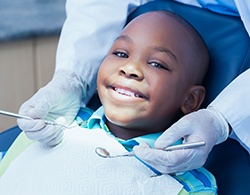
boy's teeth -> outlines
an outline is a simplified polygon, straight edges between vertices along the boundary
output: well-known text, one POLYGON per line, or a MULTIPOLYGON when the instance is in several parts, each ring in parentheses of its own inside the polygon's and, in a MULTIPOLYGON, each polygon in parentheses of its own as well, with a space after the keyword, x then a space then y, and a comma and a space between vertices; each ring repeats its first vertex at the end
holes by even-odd
POLYGON ((134 93, 133 92, 118 88, 115 88, 115 92, 116 91, 121 94, 122 94, 129 96, 133 96, 138 97, 140 96, 134 93))

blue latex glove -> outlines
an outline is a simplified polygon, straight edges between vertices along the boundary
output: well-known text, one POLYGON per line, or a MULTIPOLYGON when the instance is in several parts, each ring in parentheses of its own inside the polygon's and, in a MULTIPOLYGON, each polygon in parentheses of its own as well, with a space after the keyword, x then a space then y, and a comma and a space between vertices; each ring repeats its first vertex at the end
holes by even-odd
POLYGON ((72 74, 65 72, 61 71, 57 71, 52 79, 46 86, 42 88, 32 97, 22 105, 19 111, 19 114, 31 117, 37 120, 32 120, 18 119, 17 122, 20 128, 24 131, 28 138, 33 140, 37 140, 49 146, 54 146, 58 144, 62 141, 63 135, 63 127, 59 125, 55 125, 45 124, 44 120, 55 121, 60 124, 65 125, 71 124, 75 117, 80 107, 81 100, 85 93, 86 87, 77 77, 73 72, 72 74))
POLYGON ((182 118, 168 129, 156 140, 155 145, 155 149, 150 148, 148 144, 144 143, 134 147, 134 151, 137 156, 144 161, 162 173, 175 173, 182 172, 200 167, 204 164, 207 158, 209 153, 215 144, 217 144, 226 140, 228 136, 229 131, 229 127, 227 122, 224 118, 218 111, 211 107, 200 110, 196 112, 191 113, 187 115, 182 118), (178 150, 174 151, 165 151, 159 150, 171 145, 181 138, 183 138, 185 142, 190 142, 205 141, 207 145, 191 149, 178 150))

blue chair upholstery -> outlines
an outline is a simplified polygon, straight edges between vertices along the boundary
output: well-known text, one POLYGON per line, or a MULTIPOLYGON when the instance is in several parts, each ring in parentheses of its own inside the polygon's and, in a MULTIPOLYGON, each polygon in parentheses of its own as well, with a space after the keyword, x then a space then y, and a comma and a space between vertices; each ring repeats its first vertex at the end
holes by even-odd
POLYGON ((20 133, 22 131, 16 126, 14 127, 13 127, 9 129, 4 131, 5 132, 0 133, 0 152, 4 152, 7 151, 13 142, 20 133))
MULTIPOLYGON (((143 13, 154 10, 168 10, 176 13, 180 15, 193 25, 201 35, 205 41, 208 47, 211 59, 210 67, 204 84, 207 90, 206 98, 202 106, 205 107, 238 75, 250 67, 250 39, 239 17, 221 15, 204 9, 167 0, 160 0, 151 2, 139 7, 128 18, 128 22, 137 16, 143 13)), ((209 170, 214 174, 217 180, 218 188, 218 194, 227 195, 249 194, 250 172, 250 160, 249 155, 237 141, 229 139, 227 141, 215 147, 210 154, 205 166, 209 170)))
MULTIPOLYGON (((142 13, 154 10, 168 10, 179 14, 192 24, 199 32, 207 44, 211 58, 211 64, 204 84, 207 90, 207 96, 202 106, 205 107, 238 75, 250 67, 250 39, 241 21, 238 17, 228 16, 217 14, 207 10, 167 0, 156 1, 150 2, 136 9, 128 18, 128 22, 142 13)), ((227 195, 249 194, 248 186, 250 182, 250 163, 249 154, 234 140, 228 139, 226 142, 214 147, 205 165, 205 167, 215 175, 218 185, 218 194, 227 195)), ((12 132, 13 130, 14 137, 21 131, 16 127, 5 133, 0 134, 0 149, 8 147, 12 140, 13 140, 12 132), (10 139, 11 141, 3 142, 2 136, 6 137, 3 139, 10 139)), ((100 104, 99 100, 96 94, 89 103, 90 108, 96 109, 100 104)))

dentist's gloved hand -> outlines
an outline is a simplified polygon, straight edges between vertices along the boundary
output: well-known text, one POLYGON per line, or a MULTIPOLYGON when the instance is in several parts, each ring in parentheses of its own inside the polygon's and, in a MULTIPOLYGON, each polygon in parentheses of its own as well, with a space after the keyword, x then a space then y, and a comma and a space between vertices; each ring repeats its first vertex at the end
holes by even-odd
POLYGON ((219 144, 227 139, 229 132, 229 126, 227 122, 223 116, 215 109, 209 106, 209 108, 200 110, 196 112, 191 113, 187 115, 182 118, 168 129, 156 140, 155 145, 155 149, 150 148, 148 144, 144 143, 134 147, 134 151, 136 155, 142 160, 150 165, 155 168, 162 173, 176 173, 194 169, 201 167, 205 162, 210 152, 215 144, 219 144), (163 149, 173 144, 183 137, 184 141, 182 142, 190 142, 205 141, 206 145, 204 146, 190 149, 170 151, 163 151, 158 149, 163 149))
POLYGON ((17 122, 19 127, 24 131, 28 138, 33 140, 37 140, 49 146, 55 146, 61 142, 63 137, 63 127, 59 125, 55 125, 45 124, 44 120, 53 121, 62 125, 70 125, 73 121, 80 107, 81 100, 85 95, 86 87, 76 75, 61 71, 57 71, 54 75, 53 79, 44 87, 40 89, 37 93, 22 105, 19 111, 19 114, 31 117, 37 120, 32 120, 18 119, 17 122))

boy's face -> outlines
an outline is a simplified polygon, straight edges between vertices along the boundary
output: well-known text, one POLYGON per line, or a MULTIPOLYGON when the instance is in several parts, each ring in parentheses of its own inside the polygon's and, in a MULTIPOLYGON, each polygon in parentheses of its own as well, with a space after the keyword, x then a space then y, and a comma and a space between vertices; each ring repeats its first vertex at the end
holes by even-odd
POLYGON ((161 13, 150 13, 139 17, 127 26, 116 40, 100 67, 98 75, 98 91, 100 98, 105 110, 105 114, 108 120, 115 125, 130 130, 137 131, 139 135, 162 131, 170 125, 180 110, 179 109, 183 102, 191 84, 191 75, 189 65, 190 57, 190 35, 181 25, 171 18, 161 13))

